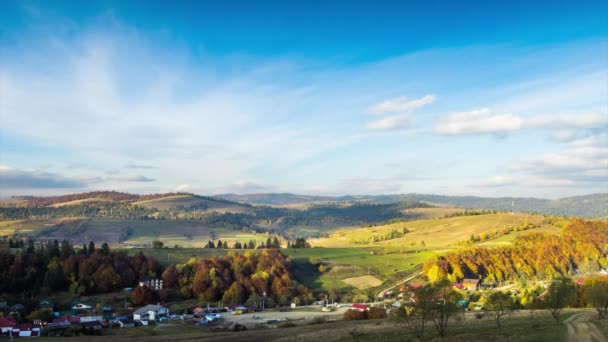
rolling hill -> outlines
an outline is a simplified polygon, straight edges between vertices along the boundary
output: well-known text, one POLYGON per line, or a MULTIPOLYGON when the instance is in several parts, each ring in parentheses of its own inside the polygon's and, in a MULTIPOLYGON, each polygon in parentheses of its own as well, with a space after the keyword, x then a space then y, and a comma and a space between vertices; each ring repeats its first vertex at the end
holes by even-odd
POLYGON ((352 202, 363 202, 383 204, 388 204, 409 201, 418 201, 453 207, 477 209, 489 209, 510 211, 539 213, 547 215, 568 216, 574 216, 590 218, 597 218, 608 217, 608 193, 602 193, 551 200, 538 198, 502 197, 451 196, 425 194, 403 194, 368 196, 341 196, 337 197, 325 196, 313 196, 284 193, 270 193, 266 194, 252 194, 244 195, 226 194, 216 196, 242 203, 280 205, 335 202, 339 203, 352 202))

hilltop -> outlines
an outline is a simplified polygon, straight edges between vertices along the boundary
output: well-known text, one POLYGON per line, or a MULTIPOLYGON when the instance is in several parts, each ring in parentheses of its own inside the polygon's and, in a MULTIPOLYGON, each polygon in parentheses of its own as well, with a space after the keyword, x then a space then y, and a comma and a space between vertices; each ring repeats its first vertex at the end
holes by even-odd
POLYGON ((427 194, 409 194, 342 196, 314 196, 285 193, 265 193, 240 195, 230 194, 218 195, 218 197, 241 203, 277 205, 287 205, 336 202, 334 203, 359 202, 382 204, 389 204, 407 201, 424 202, 442 206, 476 209, 488 209, 536 213, 548 215, 585 217, 592 218, 608 217, 608 193, 601 193, 557 199, 553 200, 539 198, 507 197, 450 196, 427 194))

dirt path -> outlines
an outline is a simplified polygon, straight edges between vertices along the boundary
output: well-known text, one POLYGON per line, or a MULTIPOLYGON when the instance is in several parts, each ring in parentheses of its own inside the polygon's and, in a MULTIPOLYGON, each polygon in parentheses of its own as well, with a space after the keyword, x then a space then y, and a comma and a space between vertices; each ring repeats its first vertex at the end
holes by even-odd
POLYGON ((406 278, 391 286, 383 290, 378 293, 377 297, 381 297, 385 294, 384 293, 413 279, 422 274, 422 272, 419 272, 415 274, 406 278))
POLYGON ((586 312, 577 314, 564 321, 567 327, 568 331, 566 342, 604 342, 608 340, 599 330, 592 321, 595 319, 595 313, 589 312, 586 312))

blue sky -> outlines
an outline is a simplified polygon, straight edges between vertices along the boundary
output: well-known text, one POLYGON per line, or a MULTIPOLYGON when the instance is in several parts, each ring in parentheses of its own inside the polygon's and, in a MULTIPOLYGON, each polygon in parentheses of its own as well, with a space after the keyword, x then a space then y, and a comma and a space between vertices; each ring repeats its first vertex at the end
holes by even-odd
POLYGON ((77 7, 73 1, 3 1, 0 16, 0 196, 31 194, 43 195, 105 189, 143 193, 173 191, 189 191, 202 194, 286 191, 313 194, 433 193, 458 195, 560 197, 608 191, 608 6, 603 2, 572 1, 495 4, 488 2, 321 2, 245 1, 210 4, 203 1, 92 1, 77 7))

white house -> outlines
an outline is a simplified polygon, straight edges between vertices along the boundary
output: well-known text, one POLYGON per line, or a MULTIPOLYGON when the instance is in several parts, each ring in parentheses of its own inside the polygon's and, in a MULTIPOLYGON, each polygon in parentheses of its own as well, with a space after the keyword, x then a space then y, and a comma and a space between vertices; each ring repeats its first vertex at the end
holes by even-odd
POLYGON ((146 286, 152 289, 157 291, 162 289, 163 287, 163 281, 164 280, 153 277, 142 277, 139 281, 139 286, 146 286))
POLYGON ((167 317, 169 310, 161 305, 147 305, 135 311, 132 318, 136 321, 151 320, 156 320, 161 317, 167 317))
POLYGON ((94 308, 90 305, 84 303, 78 302, 72 306, 72 310, 90 310, 94 308))

